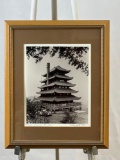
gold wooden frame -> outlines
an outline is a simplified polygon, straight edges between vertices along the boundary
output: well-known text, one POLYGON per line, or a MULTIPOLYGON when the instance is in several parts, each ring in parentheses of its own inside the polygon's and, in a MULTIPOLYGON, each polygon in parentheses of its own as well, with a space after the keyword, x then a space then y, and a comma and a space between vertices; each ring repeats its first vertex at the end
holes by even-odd
POLYGON ((6 21, 5 24, 5 147, 8 148, 13 148, 17 145, 24 147, 35 148, 57 148, 55 147, 64 148, 81 148, 90 147, 94 145, 98 147, 99 148, 108 148, 109 146, 109 21, 107 20, 95 21, 91 20, 93 21, 6 21), (13 51, 14 31, 18 29, 21 30, 26 30, 29 28, 35 29, 40 27, 45 28, 51 28, 56 27, 61 28, 65 28, 66 26, 71 28, 75 26, 79 28, 79 27, 86 28, 100 28, 101 30, 101 54, 103 51, 104 57, 104 59, 102 56, 101 67, 101 77, 103 77, 101 81, 101 90, 104 92, 101 92, 101 102, 103 105, 103 107, 101 107, 101 122, 100 141, 93 141, 91 138, 91 141, 84 140, 78 141, 80 140, 69 140, 71 141, 65 140, 42 140, 38 141, 20 140, 14 140, 14 136, 10 134, 12 133, 14 129, 12 126, 14 123, 13 115, 14 113, 14 107, 13 100, 14 98, 13 93, 14 83, 13 79, 14 77, 13 72, 14 68, 13 63, 14 58, 13 55, 14 49, 13 51))

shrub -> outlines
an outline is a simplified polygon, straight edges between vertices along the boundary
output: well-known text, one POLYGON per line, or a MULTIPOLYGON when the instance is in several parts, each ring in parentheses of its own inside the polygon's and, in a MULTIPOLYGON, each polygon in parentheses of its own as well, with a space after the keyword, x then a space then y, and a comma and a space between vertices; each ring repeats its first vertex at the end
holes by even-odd
POLYGON ((63 123, 75 123, 75 122, 77 115, 78 114, 74 114, 72 113, 71 115, 69 111, 66 111, 64 112, 65 116, 63 118, 60 122, 63 123))

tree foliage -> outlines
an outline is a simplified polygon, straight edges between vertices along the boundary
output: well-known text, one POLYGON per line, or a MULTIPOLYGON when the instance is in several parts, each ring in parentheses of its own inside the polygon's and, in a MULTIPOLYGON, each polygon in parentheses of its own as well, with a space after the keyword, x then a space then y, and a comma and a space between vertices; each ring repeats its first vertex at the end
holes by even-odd
POLYGON ((42 111, 42 104, 40 101, 39 103, 35 101, 33 100, 35 99, 32 100, 28 98, 26 99, 27 109, 27 118, 26 116, 27 123, 49 123, 49 119, 47 117, 47 113, 42 111), (39 113, 42 112, 42 115, 39 113))
POLYGON ((34 47, 30 46, 27 46, 26 49, 26 54, 29 60, 30 56, 31 57, 35 58, 35 62, 37 63, 41 61, 46 54, 50 54, 51 57, 55 56, 57 53, 58 57, 59 58, 63 58, 67 60, 69 64, 76 67, 76 69, 80 69, 88 76, 89 74, 88 65, 84 60, 84 58, 83 58, 85 54, 89 54, 88 53, 89 48, 87 47, 45 47, 47 46, 43 47, 35 46, 34 47))
POLYGON ((27 104, 27 114, 29 115, 30 119, 33 119, 31 120, 35 119, 36 115, 36 113, 38 109, 37 105, 34 103, 33 102, 31 99, 27 98, 26 100, 27 104))

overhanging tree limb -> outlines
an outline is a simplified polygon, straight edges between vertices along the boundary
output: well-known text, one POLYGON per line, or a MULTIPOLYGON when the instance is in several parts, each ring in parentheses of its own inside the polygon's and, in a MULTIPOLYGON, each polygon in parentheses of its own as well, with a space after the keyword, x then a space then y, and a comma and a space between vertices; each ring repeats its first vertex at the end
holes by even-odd
POLYGON ((27 46, 26 49, 26 54, 29 60, 30 56, 31 57, 35 58, 35 63, 36 63, 40 62, 43 58, 44 55, 49 54, 50 54, 51 57, 55 56, 57 53, 59 58, 63 58, 68 60, 68 64, 69 64, 76 67, 76 69, 81 69, 83 73, 84 72, 88 77, 89 73, 88 64, 86 62, 85 63, 83 58, 85 54, 88 54, 89 48, 90 47, 49 47, 43 46, 45 47, 33 46, 27 46))

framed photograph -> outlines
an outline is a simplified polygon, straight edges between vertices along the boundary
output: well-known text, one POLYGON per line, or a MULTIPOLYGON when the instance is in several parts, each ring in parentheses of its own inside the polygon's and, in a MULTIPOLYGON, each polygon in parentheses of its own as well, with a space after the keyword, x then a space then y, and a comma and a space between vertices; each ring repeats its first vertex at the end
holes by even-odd
POLYGON ((5 21, 5 35, 6 39, 5 48, 5 126, 5 148, 14 148, 15 146, 19 146, 31 148, 82 148, 96 146, 99 148, 109 148, 109 22, 108 20, 101 21, 5 21))

